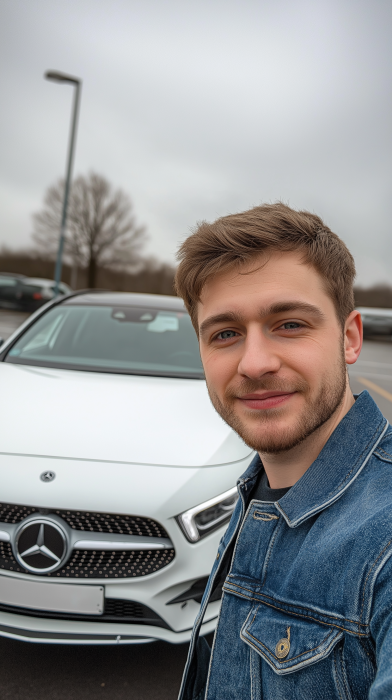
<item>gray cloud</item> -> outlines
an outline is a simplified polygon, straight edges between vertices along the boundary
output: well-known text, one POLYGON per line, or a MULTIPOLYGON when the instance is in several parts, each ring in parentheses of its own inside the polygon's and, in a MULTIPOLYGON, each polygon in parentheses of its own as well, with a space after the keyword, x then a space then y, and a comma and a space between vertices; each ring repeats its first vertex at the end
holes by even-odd
POLYGON ((41 76, 49 67, 81 76, 83 84, 75 173, 96 169, 131 194, 139 220, 147 225, 150 235, 149 252, 172 262, 177 246, 197 220, 213 218, 266 201, 281 199, 296 207, 316 211, 345 240, 355 255, 361 284, 392 280, 390 261, 392 250, 391 221, 391 59, 390 32, 392 9, 388 1, 352 0, 243 0, 200 0, 186 3, 173 0, 37 0, 2 0, 0 7, 0 39, 2 96, 1 129, 4 143, 0 167, 0 244, 27 245, 31 228, 31 213, 39 209, 45 188, 64 172, 71 103, 71 88, 46 82, 41 76))

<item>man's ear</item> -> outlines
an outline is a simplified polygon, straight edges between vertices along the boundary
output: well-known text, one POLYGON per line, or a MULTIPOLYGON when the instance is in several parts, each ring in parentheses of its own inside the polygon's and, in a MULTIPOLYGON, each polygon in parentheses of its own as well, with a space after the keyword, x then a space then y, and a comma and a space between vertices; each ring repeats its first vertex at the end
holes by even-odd
POLYGON ((345 358, 346 364, 354 364, 357 360, 361 351, 363 338, 363 334, 362 319, 360 314, 356 309, 350 313, 345 323, 344 332, 344 338, 345 358))

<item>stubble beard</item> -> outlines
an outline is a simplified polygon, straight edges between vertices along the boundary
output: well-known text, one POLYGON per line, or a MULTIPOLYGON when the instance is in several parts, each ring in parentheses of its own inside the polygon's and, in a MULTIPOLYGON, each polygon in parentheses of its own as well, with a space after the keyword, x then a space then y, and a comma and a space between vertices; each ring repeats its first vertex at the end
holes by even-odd
POLYGON ((340 407, 344 399, 347 383, 347 373, 344 355, 342 350, 339 358, 339 362, 332 376, 326 377, 320 385, 318 392, 312 397, 311 387, 303 378, 291 383, 276 377, 266 375, 261 381, 243 380, 235 390, 228 388, 222 402, 211 386, 207 383, 210 398, 215 409, 223 419, 242 439, 248 446, 259 453, 272 454, 278 454, 289 451, 303 442, 329 420, 340 407), (260 410, 256 416, 254 410, 249 409, 249 417, 240 417, 234 408, 239 397, 261 391, 297 392, 303 395, 305 399, 305 407, 291 426, 283 430, 276 432, 276 422, 280 420, 282 413, 282 407, 260 410))

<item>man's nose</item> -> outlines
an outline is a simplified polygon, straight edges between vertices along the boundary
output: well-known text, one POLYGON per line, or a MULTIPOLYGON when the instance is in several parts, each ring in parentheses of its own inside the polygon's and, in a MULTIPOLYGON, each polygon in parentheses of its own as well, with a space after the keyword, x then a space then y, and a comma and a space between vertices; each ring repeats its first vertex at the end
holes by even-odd
POLYGON ((238 373, 242 375, 253 379, 257 379, 267 373, 275 373, 281 368, 281 361, 277 353, 277 349, 271 339, 264 334, 261 328, 249 330, 243 346, 243 352, 238 367, 238 373))

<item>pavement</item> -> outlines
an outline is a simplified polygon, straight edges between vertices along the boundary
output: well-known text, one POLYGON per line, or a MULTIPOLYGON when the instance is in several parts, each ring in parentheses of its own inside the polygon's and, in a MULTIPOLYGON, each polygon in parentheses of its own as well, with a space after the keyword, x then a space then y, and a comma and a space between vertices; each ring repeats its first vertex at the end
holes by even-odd
MULTIPOLYGON (((160 642, 142 645, 118 646, 71 646, 31 644, 0 638, 0 656, 3 660, 0 697, 4 700, 82 700, 98 700, 102 698, 113 700, 176 700, 188 649, 188 644, 171 645, 160 642)), ((365 340, 360 359, 349 369, 350 381, 353 392, 358 394, 365 388, 371 394, 388 420, 392 423, 392 340, 365 340)), ((0 337, 7 338, 28 315, 15 312, 0 310, 0 337)))
POLYGON ((33 644, 0 638, 0 655, 2 659, 1 684, 0 698, 3 700, 173 700, 177 698, 187 654, 188 645, 172 645, 162 642, 139 645, 109 646, 72 646, 33 644))
POLYGON ((365 389, 369 392, 386 418, 392 425, 392 339, 388 340, 365 340, 363 346, 361 354, 357 362, 349 368, 350 383, 353 393, 359 393, 365 389))

